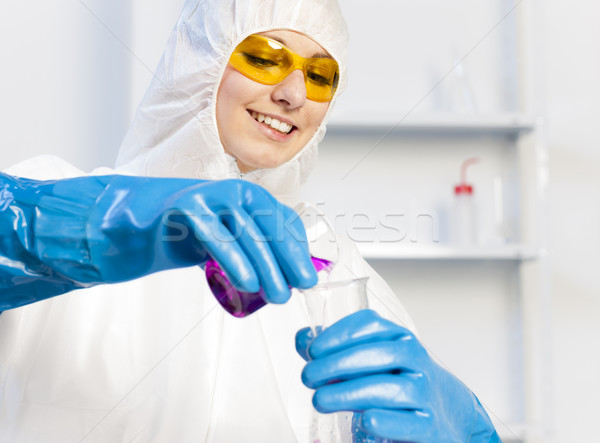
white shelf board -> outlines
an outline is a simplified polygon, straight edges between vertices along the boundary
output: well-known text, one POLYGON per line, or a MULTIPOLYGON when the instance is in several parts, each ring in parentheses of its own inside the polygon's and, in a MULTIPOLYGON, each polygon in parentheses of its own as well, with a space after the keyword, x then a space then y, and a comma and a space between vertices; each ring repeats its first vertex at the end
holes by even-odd
POLYGON ((445 244, 439 244, 419 245, 395 242, 388 243, 356 243, 362 256, 366 259, 397 260, 499 260, 511 260, 516 261, 533 260, 539 258, 541 254, 539 251, 516 244, 511 245, 477 246, 470 246, 462 247, 445 244))
POLYGON ((388 131, 394 134, 429 133, 433 134, 438 133, 480 134, 484 133, 513 134, 532 131, 535 126, 535 118, 525 115, 516 113, 496 114, 443 114, 396 116, 390 114, 380 115, 366 113, 365 115, 333 115, 328 124, 329 133, 368 132, 388 133, 388 131))

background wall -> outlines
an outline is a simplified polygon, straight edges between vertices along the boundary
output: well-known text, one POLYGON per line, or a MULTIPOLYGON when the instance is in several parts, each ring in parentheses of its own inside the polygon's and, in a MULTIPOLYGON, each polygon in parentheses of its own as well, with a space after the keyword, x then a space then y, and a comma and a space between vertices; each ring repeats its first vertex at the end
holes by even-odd
MULTIPOLYGON (((86 170, 102 165, 112 165, 122 137, 154 69, 182 2, 153 1, 57 1, 50 4, 36 0, 27 3, 5 2, 0 7, 0 43, 4 69, 0 71, 0 127, 2 134, 1 168, 40 153, 53 153, 86 170)), ((566 4, 557 0, 546 0, 539 12, 539 37, 543 43, 542 64, 545 68, 538 78, 543 93, 550 161, 549 216, 549 259, 552 300, 551 336, 552 414, 555 442, 592 441, 596 433, 597 399, 600 395, 600 355, 596 345, 600 337, 600 279, 598 271, 600 244, 600 210, 597 203, 600 187, 600 136, 596 129, 600 116, 599 103, 600 53, 597 47, 600 35, 595 18, 600 16, 600 5, 590 0, 566 4)), ((500 284, 510 287, 510 266, 489 268, 484 262, 475 273, 453 264, 428 268, 415 264, 398 269, 389 263, 380 263, 379 269, 395 288, 414 317, 426 342, 444 362, 455 369, 493 409, 507 414, 514 401, 507 392, 500 392, 495 381, 515 363, 508 360, 499 365, 486 356, 510 355, 510 313, 506 312, 507 301, 494 290, 500 284), (433 272, 442 282, 445 274, 458 275, 471 282, 468 294, 434 283, 426 286, 406 283, 421 275, 425 282, 433 272), (471 322, 456 324, 452 332, 438 327, 450 317, 465 318, 464 312, 455 312, 458 306, 471 306, 471 322), (479 324, 477 319, 499 318, 497 325, 479 324), (477 373, 468 369, 479 364, 477 373)), ((406 60, 421 60, 422 64, 406 62, 407 69, 397 72, 395 77, 417 93, 434 84, 441 71, 427 57, 453 30, 472 26, 474 36, 488 29, 501 9, 482 10, 486 3, 461 2, 461 8, 437 2, 425 24, 410 19, 414 2, 379 1, 369 8, 368 20, 376 25, 381 20, 401 33, 411 26, 413 38, 403 43, 407 50, 391 53, 406 60), (482 21, 472 22, 470 8, 478 8, 482 21), (384 12, 390 8, 406 8, 397 16, 384 12)), ((491 90, 477 96, 479 109, 494 108, 498 103, 510 108, 516 99, 491 90)), ((476 90, 479 77, 501 82, 509 81, 497 66, 489 66, 473 77, 472 85, 476 90)), ((441 106, 453 99, 439 88, 423 106, 441 106)), ((384 89, 380 91, 382 115, 390 115, 384 89)), ((344 100, 361 102, 363 92, 348 92, 344 100)), ((405 95, 406 112, 419 97, 405 95)), ((359 148, 360 139, 343 147, 350 153, 359 148)), ((363 174, 377 175, 366 163, 363 174)), ((368 200, 370 195, 366 192, 355 197, 368 200)), ((445 65, 455 59, 450 50, 445 65)), ((506 8, 510 2, 493 2, 506 8)), ((507 42, 501 33, 493 38, 507 42)), ((356 78, 353 83, 373 80, 356 78)))
POLYGON ((130 114, 129 92, 131 88, 132 58, 126 48, 131 40, 132 5, 128 2, 104 2, 100 0, 73 1, 59 0, 51 3, 36 1, 26 4, 19 2, 4 2, 0 8, 0 45, 3 57, 0 78, 0 128, 2 136, 2 153, 0 164, 3 168, 35 155, 51 153, 64 158, 81 168, 89 170, 98 165, 112 165, 118 147, 128 125, 130 114))
POLYGON ((551 282, 553 297, 553 320, 554 417, 558 442, 593 441, 597 436, 596 425, 598 414, 597 398, 600 394, 600 352, 597 344, 600 338, 600 217, 598 201, 600 193, 600 134, 598 130, 600 90, 600 53, 598 46, 600 31, 591 18, 600 14, 600 4, 589 0, 566 4, 556 0, 545 2, 544 37, 546 50, 544 84, 550 156, 550 195, 549 234, 551 282))

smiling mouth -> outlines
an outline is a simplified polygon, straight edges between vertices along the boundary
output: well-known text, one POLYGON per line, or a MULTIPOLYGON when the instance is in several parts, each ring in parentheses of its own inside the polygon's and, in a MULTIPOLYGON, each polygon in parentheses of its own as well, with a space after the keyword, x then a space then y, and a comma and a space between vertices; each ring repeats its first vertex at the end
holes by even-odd
POLYGON ((254 111, 248 111, 255 120, 283 134, 288 134, 292 132, 296 127, 292 125, 285 122, 282 122, 276 119, 254 111))

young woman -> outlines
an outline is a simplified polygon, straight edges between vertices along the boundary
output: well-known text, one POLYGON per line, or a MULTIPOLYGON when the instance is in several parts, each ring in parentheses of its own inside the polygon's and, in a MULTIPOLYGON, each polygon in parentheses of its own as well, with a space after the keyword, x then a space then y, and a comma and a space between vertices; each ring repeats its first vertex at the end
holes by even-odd
MULTIPOLYGON (((3 312, 0 319, 0 441, 200 441, 223 442, 307 441, 312 394, 320 411, 355 410, 357 442, 374 436, 405 441, 492 441, 498 437, 477 400, 457 379, 433 362, 412 333, 410 319, 393 293, 359 255, 349 240, 340 237, 341 252, 337 270, 348 277, 370 276, 368 287, 370 309, 346 318, 314 340, 303 328, 308 324, 298 295, 290 297, 288 286, 311 287, 316 280, 296 221, 278 241, 258 241, 259 234, 277 234, 279 217, 290 218, 290 212, 263 189, 290 205, 313 166, 333 102, 345 85, 346 26, 335 0, 187 0, 154 78, 122 146, 118 160, 118 172, 102 169, 92 176, 52 182, 27 181, 5 176, 5 207, 12 209, 3 226, 17 226, 13 214, 23 214, 21 226, 2 249, 7 276, 2 291, 4 310, 79 288, 92 287, 3 312), (263 285, 271 305, 242 320, 231 317, 215 303, 199 267, 209 255, 218 258, 240 287, 252 291, 263 285), (173 222, 192 231, 178 241, 167 242, 173 222), (294 350, 294 340, 300 355, 312 359, 307 365, 294 350), (232 178, 242 181, 202 182, 232 178)), ((68 178, 82 173, 57 160, 36 159, 10 170, 12 174, 37 178, 68 178)))

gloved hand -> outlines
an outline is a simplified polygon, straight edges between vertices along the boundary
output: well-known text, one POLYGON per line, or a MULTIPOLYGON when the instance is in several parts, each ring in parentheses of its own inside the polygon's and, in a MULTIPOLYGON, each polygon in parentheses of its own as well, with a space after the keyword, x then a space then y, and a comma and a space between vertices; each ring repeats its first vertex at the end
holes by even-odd
POLYGON ((232 282, 243 291, 256 292, 262 285, 268 302, 283 303, 290 297, 290 287, 306 288, 316 284, 317 276, 310 259, 303 226, 293 210, 281 204, 264 189, 251 183, 239 180, 213 181, 125 176, 92 176, 54 181, 37 181, 0 175, 0 311, 25 304, 82 287, 129 280, 162 270, 204 264, 210 255, 217 260, 232 282))
POLYGON ((319 412, 354 411, 353 429, 359 428, 354 437, 355 442, 373 442, 382 439, 406 442, 500 442, 499 438, 488 416, 475 396, 454 376, 437 364, 409 330, 382 318, 373 310, 363 310, 347 316, 323 331, 314 338, 310 328, 301 329, 296 336, 296 349, 305 360, 309 360, 302 373, 302 381, 308 387, 316 390, 313 399, 314 406, 319 412))

